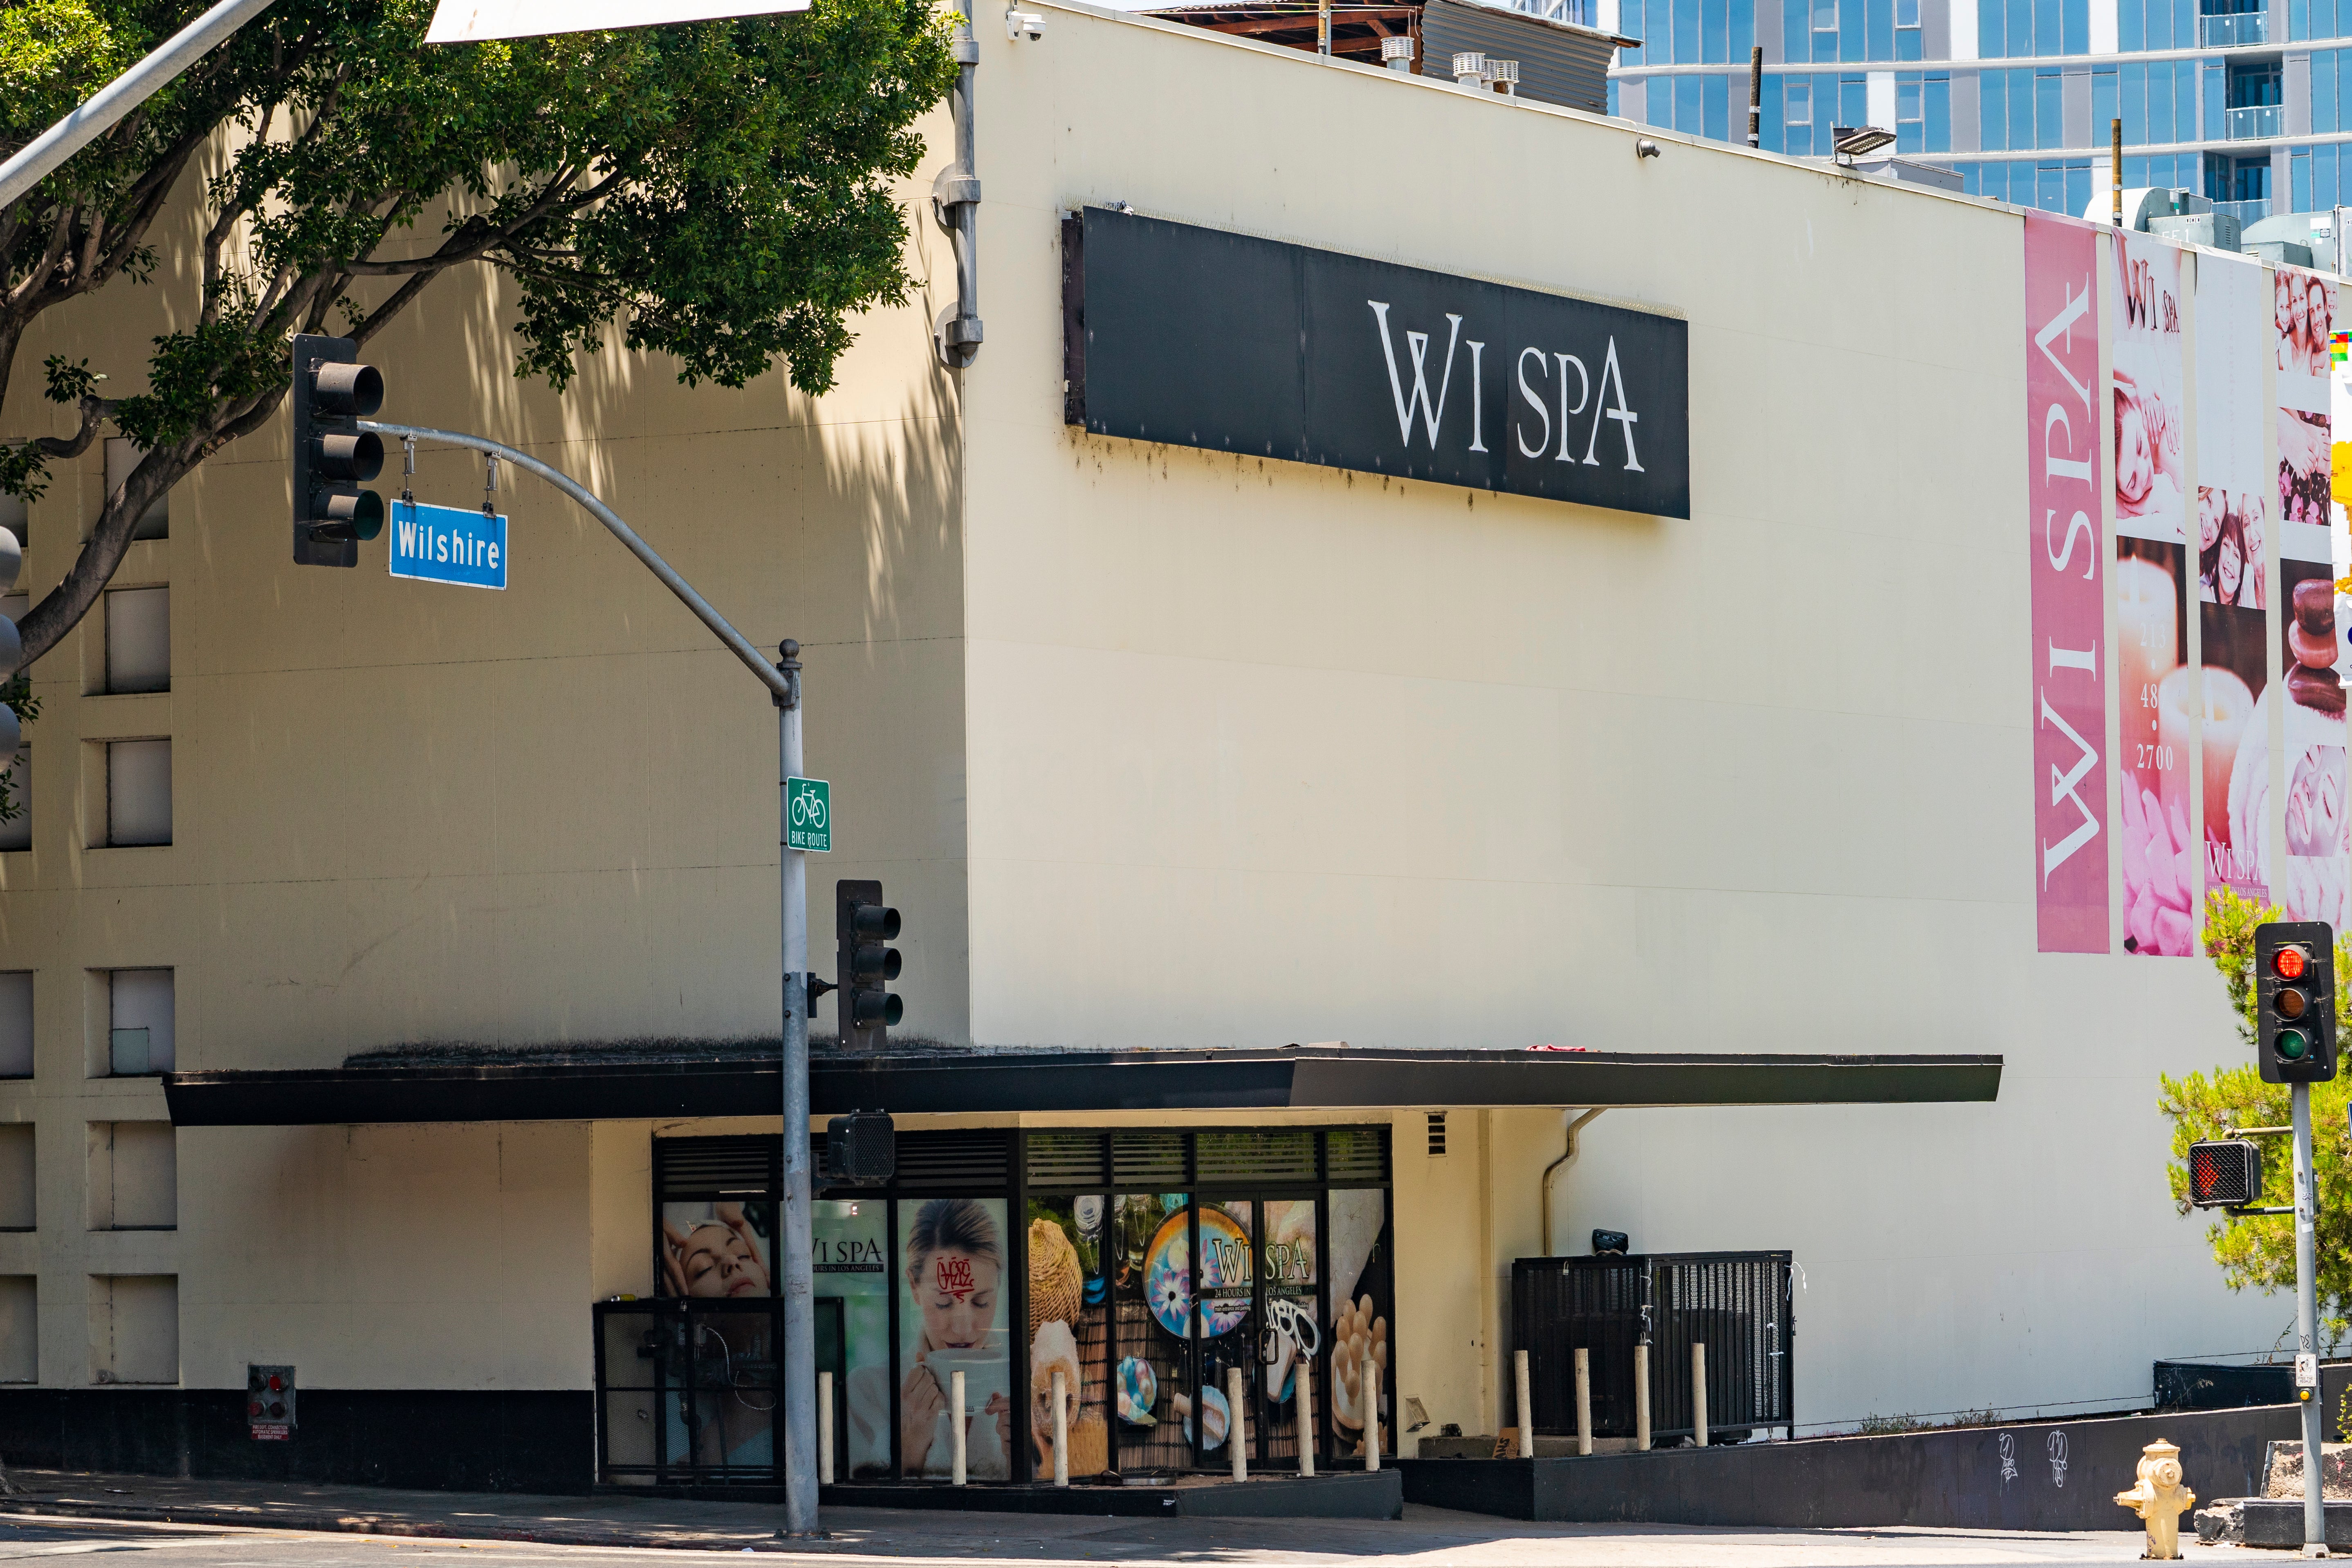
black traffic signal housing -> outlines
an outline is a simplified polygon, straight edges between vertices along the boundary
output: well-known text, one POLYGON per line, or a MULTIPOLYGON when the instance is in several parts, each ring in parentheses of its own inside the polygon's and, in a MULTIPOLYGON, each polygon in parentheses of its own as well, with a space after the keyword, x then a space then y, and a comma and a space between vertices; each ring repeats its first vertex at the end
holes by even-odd
POLYGON ((837 991, 835 996, 839 1041, 842 1049, 880 1049, 887 1046, 887 1028, 900 1021, 904 1011, 901 998, 886 988, 901 973, 901 953, 887 944, 898 938, 901 928, 899 911, 884 904, 880 881, 844 879, 836 882, 837 991))
POLYGON ((2191 1144, 2189 1160, 2190 1199, 2193 1207, 2238 1209, 2256 1204, 2262 1193, 2262 1161, 2259 1147, 2248 1138, 2199 1141, 2191 1144))
POLYGON ((2255 935, 2256 1034, 2257 1064, 2263 1081, 2280 1083, 2329 1081, 2336 1074, 2336 1011, 2332 928, 2325 921, 2276 921, 2257 926, 2255 935))
POLYGON ((887 1183, 895 1173, 895 1123, 886 1111, 857 1111, 828 1121, 824 1164, 825 1184, 863 1185, 887 1183))
POLYGON ((376 369, 358 362, 353 340, 303 333, 294 338, 292 460, 293 550, 296 563, 352 568, 357 564, 359 542, 377 537, 384 521, 384 504, 378 493, 362 487, 381 470, 384 456, 381 436, 357 429, 357 421, 375 414, 382 406, 384 384, 376 369))

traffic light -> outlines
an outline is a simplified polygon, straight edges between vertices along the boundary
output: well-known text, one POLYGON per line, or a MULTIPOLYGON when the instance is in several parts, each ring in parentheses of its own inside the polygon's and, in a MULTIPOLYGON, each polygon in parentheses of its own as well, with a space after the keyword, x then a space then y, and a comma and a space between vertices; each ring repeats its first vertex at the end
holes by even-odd
POLYGON ((877 1049, 887 1047, 887 1027, 898 1024, 903 1015, 903 1001, 886 987, 901 973, 901 954, 887 943, 898 938, 901 928, 899 911, 883 904, 883 887, 877 880, 844 880, 836 882, 837 994, 836 1001, 839 1040, 842 1048, 877 1049))
POLYGON ((828 1184, 876 1184, 888 1182, 895 1173, 895 1124, 888 1113, 881 1111, 857 1111, 828 1121, 824 1166, 828 1184))
POLYGON ((381 470, 384 452, 380 436, 357 429, 357 421, 379 411, 384 395, 382 376, 373 367, 356 362, 356 343, 349 339, 304 334, 295 337, 293 353, 293 546, 296 563, 347 567, 357 565, 359 542, 375 538, 384 524, 384 504, 378 493, 362 487, 381 470))
POLYGON ((2261 924, 2255 931, 2255 974, 2257 995, 2257 1062, 2263 1080, 2270 1082, 2315 1082, 2331 1080, 2336 1071, 2336 1005, 2333 972, 2333 931, 2324 921, 2284 921, 2261 924))
POLYGON ((2241 1138, 2192 1142, 2189 1153, 2189 1184, 2192 1206, 2235 1208, 2254 1205, 2262 1190, 2262 1163, 2259 1148, 2250 1140, 2241 1138))

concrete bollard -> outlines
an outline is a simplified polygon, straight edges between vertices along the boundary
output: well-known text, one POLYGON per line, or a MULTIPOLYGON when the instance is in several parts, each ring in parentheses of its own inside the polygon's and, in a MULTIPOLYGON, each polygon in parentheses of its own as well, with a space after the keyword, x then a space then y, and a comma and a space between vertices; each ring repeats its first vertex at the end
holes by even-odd
POLYGON ((1704 1342, 1695 1342, 1692 1347, 1692 1370, 1696 1446, 1704 1447, 1708 1442, 1708 1415, 1706 1365, 1706 1348, 1704 1342))
POLYGON ((832 1485, 835 1480, 833 1452, 833 1373, 829 1371, 820 1371, 817 1375, 818 1477, 821 1485, 832 1485))
POLYGON ((2179 1514, 2194 1506, 2195 1495, 2185 1484, 2178 1447, 2161 1439, 2146 1446, 2137 1469, 2137 1483, 2132 1489, 2116 1494, 2115 1502, 2136 1511, 2145 1522, 2147 1549, 2144 1555, 2147 1560, 2168 1561, 2179 1559, 2179 1514))
POLYGON ((1052 1426, 1054 1448, 1053 1484, 1059 1489, 1069 1486, 1068 1451, 1068 1426, 1066 1372, 1058 1364, 1052 1373, 1053 1421, 1052 1426))
POLYGON ((967 1483, 966 1374, 962 1370, 953 1370, 950 1374, 951 1458, 951 1486, 961 1487, 967 1483))
POLYGON ((1310 1361, 1303 1360, 1297 1363, 1296 1377, 1297 1408, 1297 1429, 1301 1477, 1311 1479, 1316 1475, 1316 1431, 1310 1361))
POLYGON ((1574 1351, 1574 1369, 1577 1440, 1577 1453, 1582 1457, 1591 1457, 1592 1450, 1591 1412, 1589 1349, 1579 1348, 1574 1351))
POLYGON ((1378 1471, 1381 1467, 1381 1451, 1380 1419, 1380 1364, 1368 1354, 1362 1364, 1362 1393, 1367 1471, 1378 1471))
POLYGON ((1232 1479, 1238 1483, 1247 1480, 1247 1447, 1244 1415, 1244 1373, 1237 1364, 1227 1369, 1228 1430, 1226 1437, 1231 1461, 1232 1479))
POLYGON ((1534 1427, 1530 1394, 1529 1352, 1522 1348, 1514 1352, 1517 1423, 1517 1458, 1531 1458, 1535 1452, 1534 1427))
POLYGON ((1637 1344, 1634 1349, 1635 1447, 1645 1452, 1652 1447, 1651 1437, 1649 1365, 1649 1347, 1645 1344, 1637 1344))

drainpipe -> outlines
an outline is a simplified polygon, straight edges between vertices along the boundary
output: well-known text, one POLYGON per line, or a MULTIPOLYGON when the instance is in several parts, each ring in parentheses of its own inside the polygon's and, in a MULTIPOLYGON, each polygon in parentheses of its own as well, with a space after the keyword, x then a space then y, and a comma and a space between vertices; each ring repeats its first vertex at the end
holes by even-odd
POLYGON ((1565 1146, 1563 1154, 1547 1166, 1540 1180, 1540 1206, 1544 1256, 1554 1256, 1551 1220, 1552 1180, 1555 1173, 1564 1164, 1573 1162, 1579 1153, 1579 1134, 1587 1124, 1602 1113, 1606 1107, 1591 1109, 1570 1121, 1563 1111, 1565 1125, 1565 1146))
POLYGON ((957 275, 957 302, 951 310, 942 312, 934 326, 935 348, 943 365, 955 370, 971 365, 982 339, 982 324, 978 313, 976 224, 981 188, 975 167, 973 113, 975 76, 979 55, 971 23, 971 0, 961 0, 952 45, 959 73, 952 99, 955 161, 936 177, 932 195, 935 220, 953 238, 957 275))

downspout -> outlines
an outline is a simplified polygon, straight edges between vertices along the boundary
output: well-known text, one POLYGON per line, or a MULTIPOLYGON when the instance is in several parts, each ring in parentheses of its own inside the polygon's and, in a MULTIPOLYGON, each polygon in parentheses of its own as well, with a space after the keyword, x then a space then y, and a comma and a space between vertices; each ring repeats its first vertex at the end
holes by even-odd
POLYGON ((977 210, 982 186, 976 174, 973 119, 975 76, 979 55, 971 16, 971 0, 961 0, 951 46, 960 70, 952 97, 955 161, 936 177, 931 199, 936 222, 952 237, 956 260, 957 301, 934 325, 935 347, 941 363, 950 369, 963 369, 973 362, 983 335, 977 302, 977 210))
POLYGON ((1545 1168, 1540 1182, 1540 1206, 1544 1256, 1555 1256, 1551 1220, 1552 1180, 1555 1173, 1564 1164, 1573 1162, 1579 1154, 1579 1133, 1607 1107, 1591 1109, 1566 1122, 1564 1153, 1545 1168))

